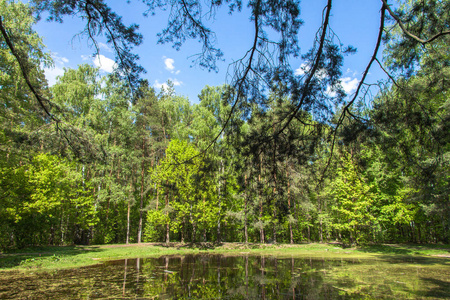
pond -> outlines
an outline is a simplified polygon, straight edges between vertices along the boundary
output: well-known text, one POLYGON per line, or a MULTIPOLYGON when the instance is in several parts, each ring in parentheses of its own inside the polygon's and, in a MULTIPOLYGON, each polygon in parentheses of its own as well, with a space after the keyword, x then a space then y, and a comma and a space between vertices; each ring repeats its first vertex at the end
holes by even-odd
POLYGON ((391 299, 428 299, 450 298, 450 271, 449 260, 436 258, 397 259, 390 257, 382 257, 375 259, 285 258, 254 256, 188 255, 184 256, 166 256, 158 258, 132 259, 113 261, 93 266, 76 269, 47 272, 32 272, 24 273, 14 272, 0 273, 0 299, 98 299, 102 298, 125 299, 131 298, 136 299, 360 299, 364 298, 391 299))

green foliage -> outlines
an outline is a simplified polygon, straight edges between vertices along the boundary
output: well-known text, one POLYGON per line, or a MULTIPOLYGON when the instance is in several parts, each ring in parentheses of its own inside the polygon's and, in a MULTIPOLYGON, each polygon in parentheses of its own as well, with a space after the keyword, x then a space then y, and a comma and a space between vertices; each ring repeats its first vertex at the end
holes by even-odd
POLYGON ((155 172, 153 181, 156 182, 160 197, 166 201, 164 206, 161 206, 164 211, 165 218, 162 218, 163 213, 150 213, 152 225, 157 225, 170 224, 170 228, 173 232, 182 234, 182 238, 184 238, 188 224, 194 228, 206 229, 214 226, 217 221, 217 211, 218 209, 212 182, 203 171, 204 165, 204 161, 198 156, 199 152, 191 145, 184 141, 176 140, 172 140, 169 145, 166 151, 166 157, 163 159, 155 172))
POLYGON ((334 199, 334 204, 332 208, 334 218, 333 227, 344 235, 347 241, 351 243, 355 242, 359 243, 367 241, 368 227, 372 225, 376 220, 371 209, 374 203, 374 196, 371 192, 371 187, 362 180, 353 163, 348 153, 343 153, 340 159, 341 166, 337 171, 337 175, 331 186, 331 195, 334 199))
MULTIPOLYGON (((450 212, 448 208, 448 199, 450 184, 448 174, 450 141, 448 135, 450 120, 449 100, 446 95, 449 89, 447 77, 450 69, 446 66, 436 69, 431 65, 425 65, 416 75, 407 79, 400 78, 395 86, 381 94, 375 103, 374 109, 370 112, 370 116, 376 126, 375 137, 371 147, 376 150, 374 163, 369 172, 373 172, 373 176, 378 193, 387 206, 383 209, 388 220, 404 224, 410 223, 415 233, 408 239, 413 240, 428 240, 421 233, 421 228, 431 226, 437 231, 440 239, 445 241, 450 238, 446 232, 450 225, 447 221, 442 222, 442 218, 446 219, 450 212), (425 219, 419 216, 427 215, 428 221, 424 223, 425 219), (383 195, 387 195, 391 199, 386 199, 383 195)), ((444 46, 439 44, 437 51, 443 50, 444 46)))
POLYGON ((147 212, 146 225, 144 231, 144 242, 157 242, 162 240, 163 235, 162 228, 162 224, 166 224, 170 221, 168 215, 166 215, 160 210, 151 210, 147 212))
MULTIPOLYGON (((2 248, 41 244, 110 243, 141 241, 232 241, 289 242, 338 240, 347 243, 406 241, 415 242, 445 242, 449 240, 450 148, 449 132, 450 126, 448 34, 444 33, 432 42, 421 42, 395 25, 385 32, 387 67, 400 72, 392 76, 392 85, 386 85, 367 109, 341 106, 344 94, 340 86, 342 58, 339 48, 329 40, 307 53, 303 58, 316 63, 316 75, 293 77, 287 72, 278 69, 266 78, 251 73, 262 68, 250 65, 248 76, 253 84, 243 83, 238 92, 229 86, 206 87, 200 92, 198 104, 192 105, 187 98, 177 95, 172 84, 157 95, 146 80, 137 81, 138 67, 126 43, 137 45, 141 42, 133 25, 127 28, 105 3, 94 3, 84 6, 74 1, 33 1, 38 13, 49 10, 51 19, 60 20, 67 14, 90 15, 88 27, 96 35, 107 27, 98 27, 101 12, 109 16, 110 34, 117 33, 108 41, 124 43, 115 50, 121 53, 120 72, 101 77, 98 69, 85 64, 66 71, 52 88, 47 88, 41 67, 52 64, 40 37, 31 29, 35 21, 27 4, 0 0, 1 23, 16 46, 17 56, 12 54, 4 38, 0 36, 0 80, 2 105, 0 110, 0 244, 2 248), (52 113, 58 114, 59 123, 43 114, 23 78, 17 59, 22 60, 36 92, 52 101, 52 113), (262 92, 258 77, 270 83, 270 89, 262 92), (339 118, 341 112, 354 118, 339 118)), ((411 33, 423 40, 440 34, 447 26, 448 1, 406 1, 396 12, 411 33)), ((250 4, 255 19, 270 24, 277 18, 268 12, 287 12, 287 20, 298 22, 297 4, 284 4, 273 11, 266 1, 250 4)), ((297 52, 296 40, 279 55, 297 52)), ((300 23, 285 23, 289 25, 295 33, 300 23)), ((197 27, 182 34, 197 32, 197 27)), ((267 41, 260 40, 262 48, 267 41)))
POLYGON ((13 168, 4 168, 2 174, 14 176, 2 177, 2 181, 8 188, 2 191, 9 201, 2 203, 0 214, 4 218, 2 224, 5 228, 8 238, 2 237, 2 247, 12 246, 21 247, 26 245, 55 244, 63 244, 72 243, 75 238, 75 230, 87 229, 98 222, 92 196, 88 191, 89 187, 83 184, 82 176, 75 164, 51 155, 43 154, 36 154, 30 164, 13 168))
MULTIPOLYGON (((42 133, 47 131, 44 127, 45 118, 36 100, 28 88, 20 67, 15 56, 11 52, 3 36, 0 34, 0 82, 1 90, 0 97, 2 105, 0 107, 0 156, 3 164, 13 164, 19 161, 28 161, 27 152, 33 151, 33 147, 41 147, 44 137, 42 133)), ((50 56, 44 52, 44 46, 41 38, 32 28, 35 22, 28 5, 20 2, 14 2, 3 0, 0 3, 0 14, 2 18, 2 24, 9 36, 14 41, 17 54, 23 61, 30 74, 30 80, 43 95, 47 94, 44 73, 41 66, 47 66, 51 64, 50 56)))

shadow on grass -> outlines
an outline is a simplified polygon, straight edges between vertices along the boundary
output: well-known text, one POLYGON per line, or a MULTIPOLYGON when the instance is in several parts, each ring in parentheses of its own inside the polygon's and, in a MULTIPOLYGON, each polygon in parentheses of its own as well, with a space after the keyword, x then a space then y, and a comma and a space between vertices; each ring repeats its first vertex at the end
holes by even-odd
POLYGON ((198 242, 192 243, 194 242, 188 243, 180 243, 174 242, 176 243, 154 243, 153 245, 167 248, 188 249, 210 250, 214 249, 223 245, 222 243, 212 242, 198 242))
POLYGON ((450 299, 450 283, 449 281, 445 281, 433 278, 421 278, 421 280, 431 287, 429 291, 427 292, 425 296, 434 298, 435 299, 450 299))
POLYGON ((377 245, 361 246, 358 250, 362 252, 383 254, 402 255, 428 255, 430 251, 437 250, 445 251, 450 253, 450 245, 429 245, 407 244, 390 244, 388 245, 377 245))
POLYGON ((391 255, 388 254, 384 255, 378 256, 378 258, 392 264, 402 265, 403 264, 408 264, 418 266, 444 266, 448 264, 450 258, 440 257, 424 256, 398 255, 393 254, 391 255))
POLYGON ((363 246, 358 249, 359 252, 374 253, 379 254, 378 258, 391 263, 400 264, 408 263, 406 264, 435 265, 443 265, 448 264, 449 258, 447 255, 433 255, 433 250, 438 250, 448 252, 450 253, 450 249, 449 245, 429 245, 407 244, 391 244, 387 245, 377 245, 363 246))
POLYGON ((362 252, 372 253, 385 254, 406 255, 410 255, 414 254, 414 250, 408 246, 390 245, 372 245, 368 246, 361 246, 358 250, 362 252))
POLYGON ((62 258, 68 258, 89 252, 95 253, 96 252, 105 251, 98 247, 89 246, 85 247, 81 246, 48 246, 46 247, 29 247, 21 249, 11 250, 0 255, 0 269, 7 269, 19 266, 25 266, 28 264, 36 266, 37 265, 58 261, 62 258))
POLYGON ((185 249, 210 250, 239 250, 258 249, 271 248, 277 246, 283 246, 283 244, 274 244, 270 243, 266 244, 256 243, 231 242, 191 242, 187 243, 174 242, 170 243, 152 243, 152 245, 157 246, 168 248, 185 249))

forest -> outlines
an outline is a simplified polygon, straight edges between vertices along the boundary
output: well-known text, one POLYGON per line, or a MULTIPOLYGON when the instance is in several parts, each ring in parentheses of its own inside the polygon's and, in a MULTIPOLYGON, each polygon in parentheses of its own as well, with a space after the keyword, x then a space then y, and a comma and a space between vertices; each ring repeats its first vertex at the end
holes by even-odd
MULTIPOLYGON (((375 51, 363 76, 367 75, 372 64, 384 69, 389 80, 376 84, 376 93, 371 93, 363 78, 354 95, 345 95, 340 82, 343 56, 356 50, 338 45, 328 25, 332 0, 328 1, 314 45, 304 56, 309 66, 302 75, 294 74, 282 59, 296 54, 298 20, 297 1, 249 1, 256 30, 254 46, 236 66, 235 80, 221 86, 206 86, 199 92, 197 104, 177 94, 172 83, 157 93, 147 80, 139 78, 141 67, 137 65, 131 49, 140 42, 132 27, 124 27, 104 1, 32 1, 28 3, 0 0, 0 98, 0 248, 21 248, 33 245, 56 245, 161 242, 226 242, 265 243, 339 242, 347 244, 390 243, 450 243, 450 79, 449 23, 450 1, 403 1, 395 9, 381 0, 380 33, 375 51), (109 30, 109 42, 116 44, 119 71, 104 75, 88 63, 66 71, 49 87, 42 68, 53 63, 40 37, 32 28, 43 10, 56 20, 68 15, 88 15, 86 31, 90 38, 109 30), (282 34, 281 42, 265 44, 264 25, 282 34), (271 59, 262 50, 274 46, 279 50, 271 59), (109 14, 110 28, 105 21, 105 14, 109 14), (265 58, 277 63, 266 63, 265 58)), ((176 43, 188 37, 198 38, 206 45, 198 63, 208 69, 213 69, 218 50, 208 42, 209 31, 195 20, 199 2, 188 0, 190 12, 183 13, 169 24, 180 24, 181 32, 164 31, 163 40, 176 43)), ((240 9, 241 1, 211 1, 211 6, 229 5, 230 11, 240 9)), ((146 1, 152 10, 163 2, 176 7, 187 2, 174 0, 165 2, 146 1)))

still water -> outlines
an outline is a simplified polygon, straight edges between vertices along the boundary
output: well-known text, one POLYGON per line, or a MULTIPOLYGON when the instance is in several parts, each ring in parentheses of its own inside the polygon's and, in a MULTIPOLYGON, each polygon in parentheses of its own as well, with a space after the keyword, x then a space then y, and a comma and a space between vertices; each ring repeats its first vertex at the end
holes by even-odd
POLYGON ((450 267, 448 259, 418 259, 395 260, 387 258, 371 259, 282 258, 254 256, 188 255, 114 261, 94 266, 70 270, 63 270, 46 273, 18 273, 0 274, 0 299, 186 299, 450 299, 450 267))

